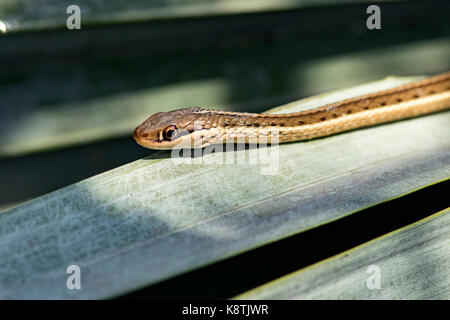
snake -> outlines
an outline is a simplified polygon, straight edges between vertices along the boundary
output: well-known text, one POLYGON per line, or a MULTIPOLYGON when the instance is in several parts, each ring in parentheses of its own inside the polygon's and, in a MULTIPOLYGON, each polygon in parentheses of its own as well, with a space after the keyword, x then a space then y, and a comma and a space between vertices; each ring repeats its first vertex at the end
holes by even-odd
POLYGON ((282 143, 308 140, 323 137, 361 128, 417 117, 450 109, 450 72, 447 72, 385 90, 375 92, 347 99, 300 112, 279 114, 222 111, 214 109, 205 109, 197 107, 184 108, 167 112, 159 112, 152 115, 134 129, 133 136, 137 143, 146 148, 167 150, 181 148, 203 148, 212 144, 225 142, 250 144, 267 143, 282 143))

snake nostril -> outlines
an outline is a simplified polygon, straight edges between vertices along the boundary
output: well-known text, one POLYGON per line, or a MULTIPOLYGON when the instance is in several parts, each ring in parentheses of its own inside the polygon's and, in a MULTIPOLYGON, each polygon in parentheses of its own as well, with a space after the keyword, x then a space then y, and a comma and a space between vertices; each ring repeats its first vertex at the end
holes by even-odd
POLYGON ((139 127, 138 127, 134 130, 133 134, 133 138, 136 139, 140 138, 141 134, 140 135, 141 131, 139 127))
POLYGON ((148 137, 148 135, 149 134, 145 133, 141 136, 146 137, 148 137))

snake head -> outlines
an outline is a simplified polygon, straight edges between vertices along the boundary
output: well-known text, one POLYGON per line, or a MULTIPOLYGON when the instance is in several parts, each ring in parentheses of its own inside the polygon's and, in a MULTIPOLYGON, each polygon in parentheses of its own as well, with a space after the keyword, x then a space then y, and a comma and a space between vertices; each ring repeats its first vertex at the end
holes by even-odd
POLYGON ((194 124, 198 116, 195 112, 201 110, 200 108, 185 108, 169 112, 160 112, 152 115, 135 129, 133 135, 134 138, 138 144, 144 147, 154 149, 167 149, 182 148, 191 145, 192 134, 194 131, 194 124))

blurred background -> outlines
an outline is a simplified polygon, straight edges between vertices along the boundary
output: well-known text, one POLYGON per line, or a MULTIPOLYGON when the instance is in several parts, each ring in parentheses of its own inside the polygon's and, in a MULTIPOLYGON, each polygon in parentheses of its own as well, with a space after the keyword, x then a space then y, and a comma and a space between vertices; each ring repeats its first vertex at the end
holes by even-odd
POLYGON ((132 138, 132 130, 152 113, 191 106, 209 107, 227 110, 258 112, 302 97, 377 80, 388 76, 429 75, 450 69, 450 1, 386 1, 377 3, 381 9, 381 30, 369 30, 366 26, 368 1, 246 0, 1 0, 0 8, 0 80, 0 210, 154 153, 138 146, 132 138), (67 6, 77 4, 81 10, 81 30, 67 30, 67 6))

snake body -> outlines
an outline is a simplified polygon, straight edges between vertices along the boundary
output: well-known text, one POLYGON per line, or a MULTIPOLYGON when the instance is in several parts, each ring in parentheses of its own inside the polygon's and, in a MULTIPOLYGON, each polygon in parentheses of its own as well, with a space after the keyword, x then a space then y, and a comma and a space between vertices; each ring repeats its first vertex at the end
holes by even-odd
POLYGON ((191 148, 204 147, 213 143, 223 142, 244 143, 271 143, 275 141, 280 143, 305 140, 326 136, 350 130, 419 116, 445 110, 450 108, 450 72, 442 74, 393 88, 337 102, 313 109, 295 113, 282 114, 248 113, 221 111, 211 109, 191 108, 186 108, 168 112, 162 112, 154 114, 136 128, 133 135, 136 142, 145 147, 155 149, 191 148))

